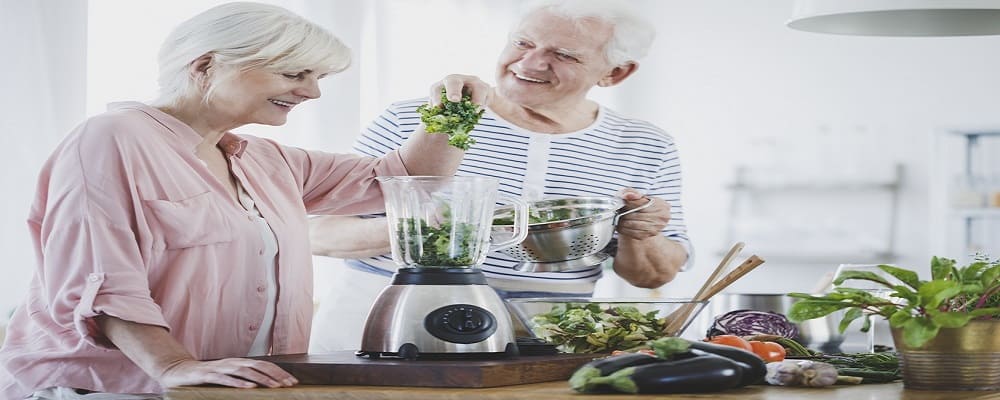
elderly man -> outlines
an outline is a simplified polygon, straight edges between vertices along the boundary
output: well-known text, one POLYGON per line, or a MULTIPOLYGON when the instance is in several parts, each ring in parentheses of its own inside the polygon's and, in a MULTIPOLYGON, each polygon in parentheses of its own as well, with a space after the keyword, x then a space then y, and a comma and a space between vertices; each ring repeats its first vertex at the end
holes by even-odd
MULTIPOLYGON (((681 177, 677 151, 672 138, 651 123, 627 117, 586 98, 594 86, 615 86, 633 74, 656 34, 651 25, 620 1, 541 1, 526 8, 498 59, 494 89, 473 76, 451 75, 430 89, 433 102, 443 86, 453 100, 464 88, 488 108, 471 135, 476 142, 466 155, 456 175, 478 175, 499 178, 501 191, 530 201, 555 196, 621 196, 627 208, 635 208, 652 200, 651 206, 622 217, 616 228, 616 247, 613 251, 613 271, 635 287, 656 288, 672 280, 689 261, 690 248, 681 207, 681 177)), ((366 313, 397 267, 389 255, 389 238, 385 218, 321 217, 312 220, 311 235, 314 254, 349 259, 342 277, 321 304, 314 323, 310 353, 359 348, 366 313)), ((601 264, 569 272, 521 272, 514 269, 518 261, 494 252, 481 267, 492 287, 505 297, 562 296, 590 296, 602 272, 601 264)), ((354 148, 361 153, 375 157, 400 146, 420 122, 415 108, 429 100, 419 99, 395 103, 370 125, 354 148)))

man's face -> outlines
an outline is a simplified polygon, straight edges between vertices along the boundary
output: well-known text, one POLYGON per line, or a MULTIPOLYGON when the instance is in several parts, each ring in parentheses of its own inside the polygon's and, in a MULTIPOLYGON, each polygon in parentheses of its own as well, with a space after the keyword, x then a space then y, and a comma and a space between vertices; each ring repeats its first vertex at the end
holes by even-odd
POLYGON ((588 91, 613 69, 606 59, 604 50, 613 30, 609 24, 590 19, 577 23, 546 11, 539 11, 527 17, 511 34, 507 44, 499 59, 496 80, 499 94, 520 105, 533 108, 540 108, 564 105, 573 105, 584 99, 588 91))

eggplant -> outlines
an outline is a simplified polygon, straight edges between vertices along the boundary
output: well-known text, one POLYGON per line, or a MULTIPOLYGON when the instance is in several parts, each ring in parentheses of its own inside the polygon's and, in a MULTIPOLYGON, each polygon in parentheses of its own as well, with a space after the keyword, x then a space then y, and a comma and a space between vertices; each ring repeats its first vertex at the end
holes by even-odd
POLYGON ((627 367, 639 366, 654 363, 666 361, 651 355, 641 353, 629 353, 625 354, 615 355, 594 360, 578 368, 569 379, 570 387, 579 392, 598 392, 611 390, 609 387, 591 383, 592 379, 600 377, 604 377, 627 367))
POLYGON ((740 386, 762 383, 767 371, 766 364, 763 359, 751 352, 739 348, 699 341, 691 341, 690 348, 728 358, 738 363, 743 370, 742 379, 740 386))
POLYGON ((739 363, 728 358, 712 354, 705 354, 696 357, 625 368, 605 377, 592 379, 594 383, 609 385, 616 391, 627 393, 689 393, 714 392, 742 386, 743 368, 739 363))

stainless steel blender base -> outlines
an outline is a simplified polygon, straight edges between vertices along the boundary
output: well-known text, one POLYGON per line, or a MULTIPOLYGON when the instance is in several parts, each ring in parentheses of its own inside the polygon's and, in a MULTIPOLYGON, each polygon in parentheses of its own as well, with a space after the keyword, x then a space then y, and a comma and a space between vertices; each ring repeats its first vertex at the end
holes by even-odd
POLYGON ((517 355, 517 346, 511 318, 503 301, 492 288, 484 284, 450 284, 438 285, 416 284, 399 284, 395 282, 381 293, 369 313, 362 340, 360 353, 371 357, 388 356, 407 358, 448 356, 455 357, 463 354, 467 357, 517 355))

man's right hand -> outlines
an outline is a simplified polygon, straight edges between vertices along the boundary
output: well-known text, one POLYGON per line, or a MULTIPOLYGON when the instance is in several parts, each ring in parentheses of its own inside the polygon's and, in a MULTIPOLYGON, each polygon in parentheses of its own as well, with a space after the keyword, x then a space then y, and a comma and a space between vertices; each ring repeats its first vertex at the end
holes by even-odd
POLYGON ((467 75, 454 74, 448 76, 431 86, 429 98, 431 104, 437 106, 440 102, 440 96, 442 88, 445 89, 448 100, 455 102, 460 101, 463 95, 463 91, 470 96, 472 102, 484 106, 488 106, 492 96, 493 89, 485 82, 475 76, 467 75))
POLYGON ((183 360, 169 366, 156 378, 163 387, 173 387, 187 385, 212 384, 241 388, 266 387, 272 388, 292 386, 298 383, 297 379, 273 363, 264 361, 241 358, 228 358, 211 361, 183 360))

